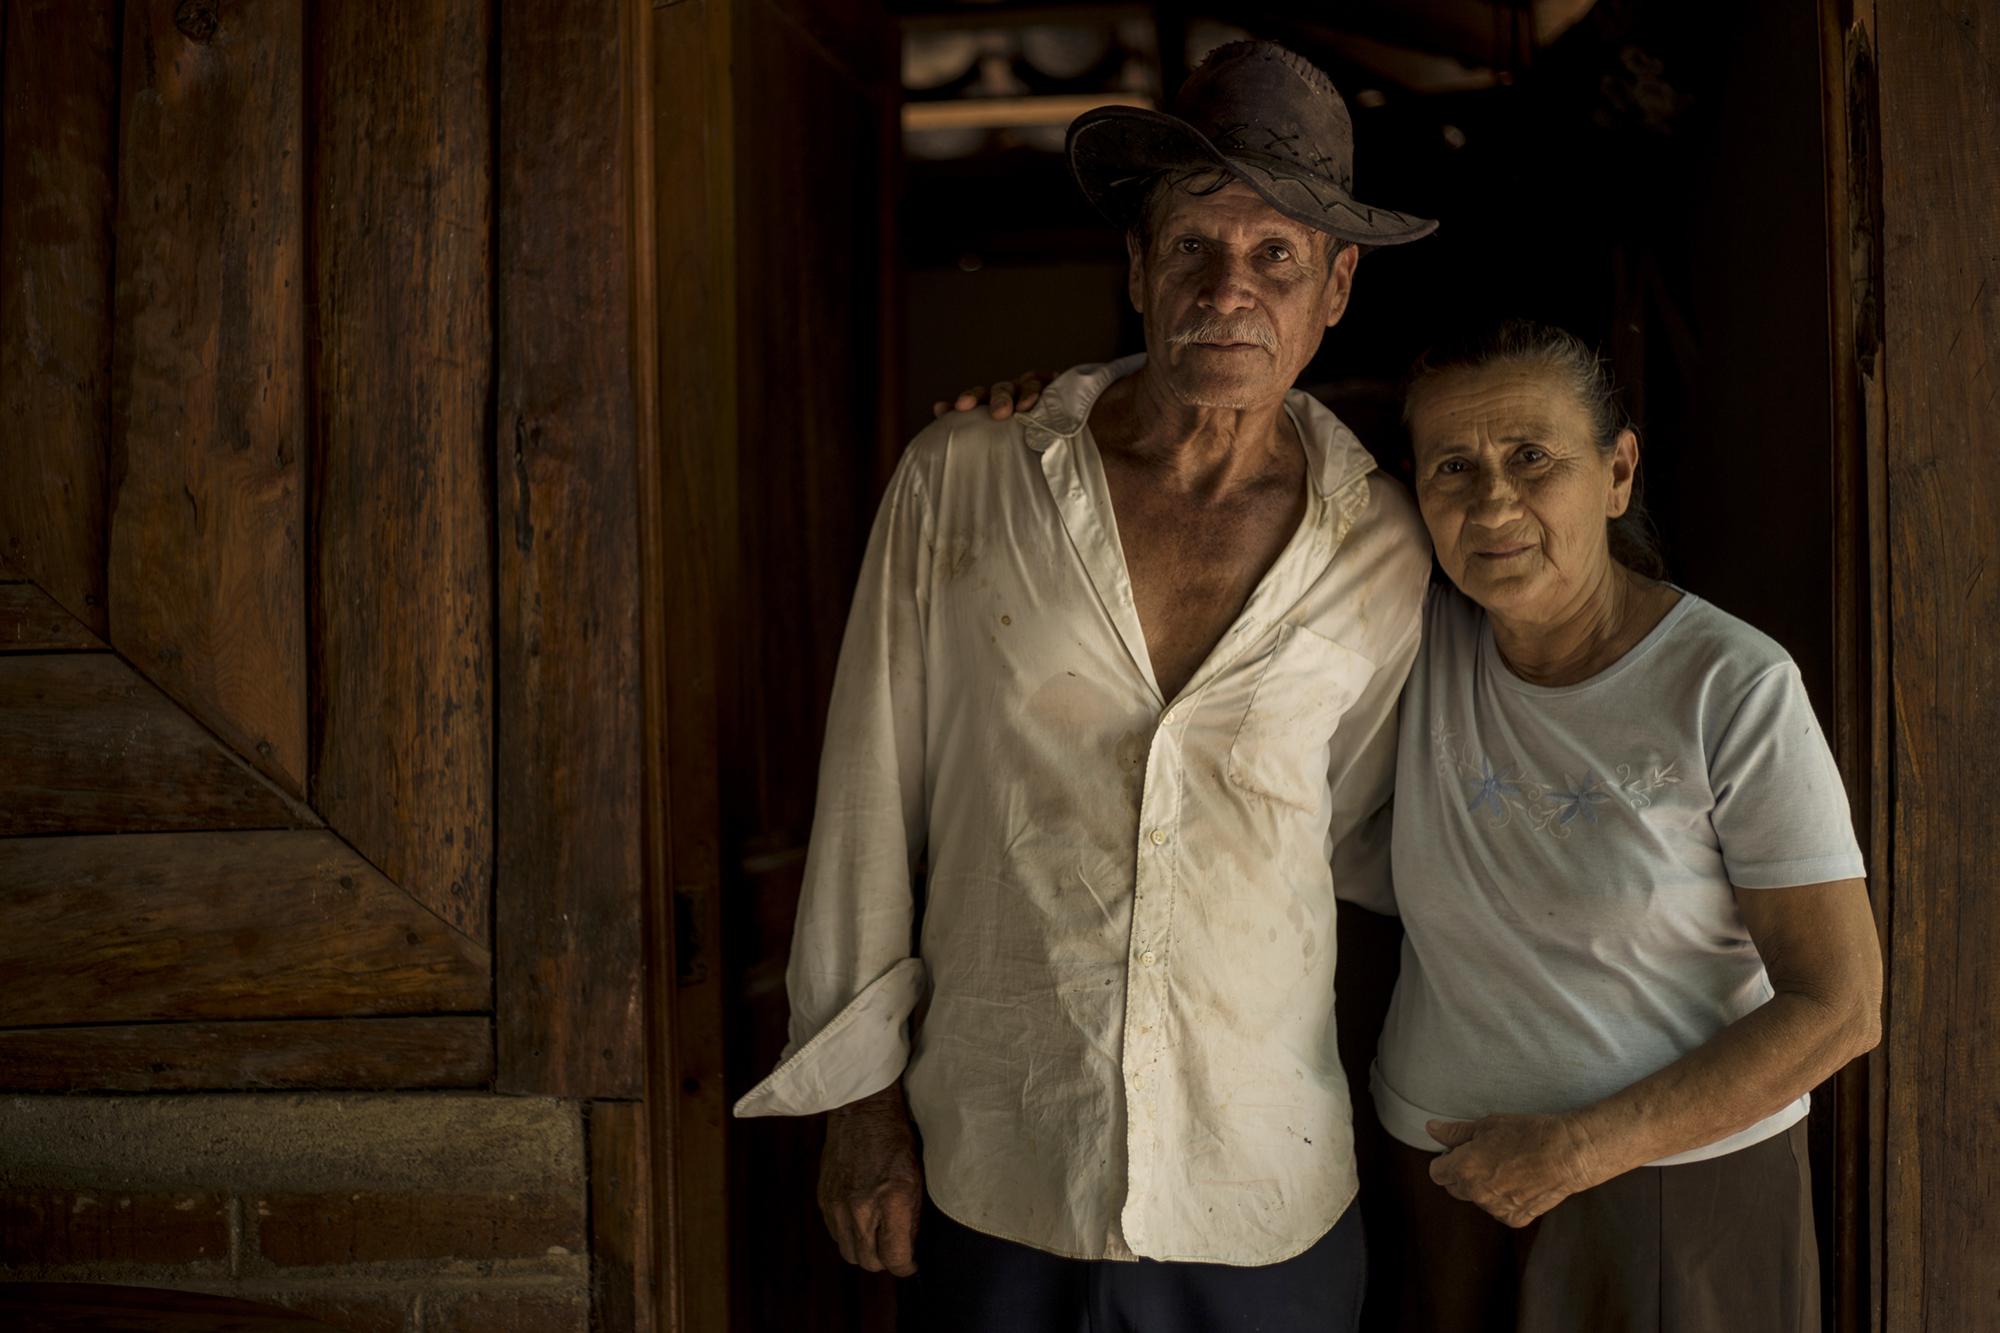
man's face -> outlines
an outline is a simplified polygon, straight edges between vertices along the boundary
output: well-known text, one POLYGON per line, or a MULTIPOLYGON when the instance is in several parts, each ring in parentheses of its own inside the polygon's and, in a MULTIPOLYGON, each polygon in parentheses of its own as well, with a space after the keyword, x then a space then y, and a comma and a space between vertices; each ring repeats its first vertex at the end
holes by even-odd
POLYGON ((1174 189, 1156 208, 1148 244, 1128 236, 1130 297, 1143 318, 1149 362, 1180 400, 1201 407, 1249 409, 1280 401, 1318 348, 1324 330, 1340 320, 1347 303, 1358 252, 1309 227, 1274 210, 1247 186, 1233 182, 1212 194, 1196 195, 1174 189))

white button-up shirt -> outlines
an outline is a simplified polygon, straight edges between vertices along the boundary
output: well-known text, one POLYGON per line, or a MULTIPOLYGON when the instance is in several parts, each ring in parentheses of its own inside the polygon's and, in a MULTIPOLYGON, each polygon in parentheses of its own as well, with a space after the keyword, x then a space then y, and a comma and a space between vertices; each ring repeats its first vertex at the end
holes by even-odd
POLYGON ((1302 1252, 1337 1221, 1355 1194, 1350 1105, 1333 1023, 1336 896, 1387 907, 1386 841, 1399 693, 1416 650, 1430 554, 1412 504, 1330 411, 1298 391, 1286 400, 1308 455, 1306 509, 1298 530, 1179 697, 1163 699, 1152 672, 1088 415, 1099 393, 1143 359, 1067 372, 1032 411, 998 423, 982 412, 949 415, 920 434, 897 469, 873 530, 839 661, 789 973, 792 1039, 782 1065, 737 1104, 738 1115, 809 1114, 849 1103, 904 1078, 933 1202, 970 1228, 1070 1257, 1268 1264, 1302 1252), (912 884, 928 859, 921 905, 912 884))

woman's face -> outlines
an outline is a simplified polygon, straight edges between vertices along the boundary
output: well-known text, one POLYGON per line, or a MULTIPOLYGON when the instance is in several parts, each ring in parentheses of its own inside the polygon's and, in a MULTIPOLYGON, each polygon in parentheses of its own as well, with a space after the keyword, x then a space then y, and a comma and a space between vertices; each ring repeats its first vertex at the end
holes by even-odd
POLYGON ((1442 372, 1419 385, 1410 415, 1417 497, 1441 564, 1456 586, 1492 614, 1525 623, 1556 623, 1583 606, 1611 571, 1606 521, 1626 511, 1637 461, 1637 438, 1623 431, 1608 455, 1594 445, 1587 410, 1558 372, 1532 362, 1506 361, 1475 368, 1442 372))

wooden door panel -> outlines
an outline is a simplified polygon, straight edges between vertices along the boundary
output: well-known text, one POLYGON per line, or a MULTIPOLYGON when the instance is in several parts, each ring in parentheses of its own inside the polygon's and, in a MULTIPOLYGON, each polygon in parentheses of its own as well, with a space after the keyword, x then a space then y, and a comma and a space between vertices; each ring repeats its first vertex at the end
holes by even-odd
POLYGON ((302 464, 305 439, 302 168, 302 5, 279 0, 214 7, 176 5, 175 0, 131 0, 125 7, 119 160, 108 577, 111 641, 153 681, 290 793, 303 794, 307 760, 302 464))
POLYGON ((149 1023, 126 1025, 40 1027, 0 1031, 0 1088, 32 1092, 244 1090, 470 1089, 488 1085, 493 1073, 492 1022, 483 1015, 149 1023))
POLYGON ((0 654, 0 755, 6 755, 6 798, 0 801, 0 838, 23 834, 310 827, 319 821, 193 720, 123 661, 107 652, 0 654))
POLYGON ((630 96, 620 0, 591 0, 558 8, 509 10, 499 29, 500 84, 507 90, 496 147, 498 243, 498 675, 499 713, 495 929, 501 1088, 573 1097, 633 1097, 643 1090, 639 632, 633 318, 633 147, 623 107, 630 96))
POLYGON ((305 831, 26 838, 0 842, 0 974, 12 979, 0 995, 0 1027, 206 1019, 477 1013, 490 1007, 490 967, 486 951, 417 905, 331 832, 305 831))
POLYGON ((106 629, 104 532, 103 525, 111 340, 113 153, 117 104, 117 6, 113 0, 15 0, 4 7, 0 77, 0 219, 0 404, 4 404, 9 485, 0 486, 0 559, 19 577, 35 580, 65 609, 101 635, 106 629))
POLYGON ((328 4, 314 7, 314 268, 317 298, 316 465, 311 492, 317 553, 312 591, 315 741, 311 800, 323 817, 409 894, 477 940, 489 939, 492 850, 493 614, 488 420, 491 362, 489 6, 482 0, 403 5, 328 4))
POLYGON ((0 582, 0 653, 64 651, 101 651, 106 647, 94 633, 33 583, 26 581, 0 582))

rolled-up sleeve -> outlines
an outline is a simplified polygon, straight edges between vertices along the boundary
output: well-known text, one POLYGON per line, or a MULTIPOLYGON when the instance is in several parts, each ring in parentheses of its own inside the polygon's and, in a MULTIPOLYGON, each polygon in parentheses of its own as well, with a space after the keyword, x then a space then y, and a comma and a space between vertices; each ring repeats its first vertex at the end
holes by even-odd
POLYGON ((913 876, 926 840, 925 633, 933 523, 921 440, 900 463, 875 520, 846 630, 830 705, 813 825, 787 975, 790 1010, 789 1041, 777 1069, 737 1102, 737 1116, 802 1115, 829 1110, 881 1090, 899 1077, 909 1056, 908 1018, 926 990, 925 966, 912 955, 913 876))

